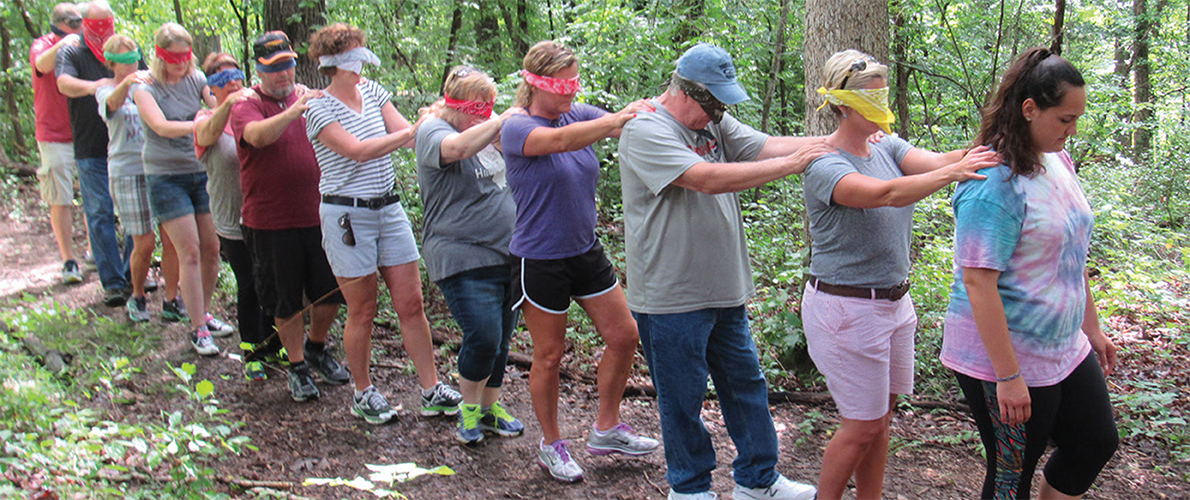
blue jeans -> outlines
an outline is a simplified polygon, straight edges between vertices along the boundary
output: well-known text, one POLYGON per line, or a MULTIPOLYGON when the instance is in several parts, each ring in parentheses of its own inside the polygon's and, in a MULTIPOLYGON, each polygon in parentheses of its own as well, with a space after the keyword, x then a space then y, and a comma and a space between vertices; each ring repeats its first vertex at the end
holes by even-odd
POLYGON ((660 419, 668 468, 667 479, 674 492, 688 494, 709 491, 712 482, 711 473, 715 466, 715 453, 710 436, 700 417, 708 373, 714 382, 726 427, 737 450, 737 457, 733 462, 735 482, 747 488, 764 488, 772 485, 777 479, 778 441, 768 403, 768 388, 759 366, 757 350, 751 336, 745 306, 728 308, 714 308, 674 314, 653 314, 633 313, 638 325, 641 341, 658 396, 660 419))
POLYGON ((116 233, 113 201, 110 194, 107 164, 107 158, 85 158, 76 160, 78 175, 85 218, 87 223, 92 254, 96 264, 102 286, 106 290, 127 288, 130 279, 129 255, 133 246, 131 237, 126 235, 123 253, 116 233))
POLYGON ((501 387, 506 366, 511 336, 518 313, 511 308, 511 265, 487 267, 465 271, 437 282, 446 300, 452 315, 462 330, 463 338, 457 361, 459 372, 464 379, 475 382, 487 379, 486 387, 501 387))

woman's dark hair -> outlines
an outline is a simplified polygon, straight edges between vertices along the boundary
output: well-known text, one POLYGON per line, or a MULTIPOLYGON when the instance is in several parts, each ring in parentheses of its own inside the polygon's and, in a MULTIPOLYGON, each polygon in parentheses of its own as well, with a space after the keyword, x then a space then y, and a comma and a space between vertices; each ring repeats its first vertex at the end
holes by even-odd
POLYGON ((1039 160, 1039 155, 1030 133, 1029 125, 1022 112, 1022 106, 1026 100, 1032 99, 1041 110, 1059 106, 1069 89, 1085 87, 1085 82, 1080 72, 1066 60, 1045 48, 1037 47, 1022 53, 1005 72, 993 101, 983 110, 981 127, 976 144, 989 145, 1001 155, 1004 163, 1010 167, 1013 175, 1032 176, 1042 170, 1039 160))

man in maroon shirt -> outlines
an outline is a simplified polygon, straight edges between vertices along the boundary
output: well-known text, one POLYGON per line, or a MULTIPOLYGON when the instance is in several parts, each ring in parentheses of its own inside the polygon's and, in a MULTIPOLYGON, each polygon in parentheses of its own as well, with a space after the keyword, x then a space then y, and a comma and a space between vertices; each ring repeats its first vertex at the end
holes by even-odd
POLYGON ((41 160, 38 176, 42 199, 50 206, 50 222, 64 264, 61 273, 63 283, 72 284, 82 282, 82 274, 73 252, 72 215, 74 192, 74 178, 76 169, 67 99, 58 89, 55 71, 55 63, 59 47, 78 44, 82 18, 74 4, 61 2, 54 7, 51 17, 51 32, 33 41, 30 51, 30 65, 33 70, 34 105, 36 118, 35 133, 41 160))
POLYGON ((319 211, 320 199, 318 188, 320 173, 312 145, 306 135, 304 113, 307 101, 322 94, 294 85, 296 54, 290 48, 288 39, 284 33, 276 31, 263 34, 254 44, 256 67, 261 83, 252 88, 260 99, 246 99, 232 108, 231 127, 236 140, 241 169, 243 234, 253 261, 257 290, 262 309, 275 317, 278 334, 290 360, 289 389, 297 402, 317 398, 320 394, 310 375, 311 367, 319 372, 325 382, 338 385, 350 382, 350 374, 325 349, 325 342, 332 322, 344 301, 323 250, 319 211), (311 301, 318 301, 312 308, 309 336, 303 347, 303 294, 311 301))

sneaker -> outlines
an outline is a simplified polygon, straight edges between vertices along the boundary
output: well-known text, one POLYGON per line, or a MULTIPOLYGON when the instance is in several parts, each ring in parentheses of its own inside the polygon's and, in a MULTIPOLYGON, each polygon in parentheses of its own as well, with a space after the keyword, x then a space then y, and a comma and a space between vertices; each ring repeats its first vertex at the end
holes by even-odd
POLYGON ((235 328, 216 318, 212 314, 208 313, 205 315, 206 325, 215 337, 227 337, 231 335, 235 332, 235 328))
POLYGON ((246 380, 253 381, 262 381, 267 380, 267 374, 263 363, 259 361, 249 361, 245 363, 244 374, 246 380))
POLYGON ((480 424, 481 414, 480 406, 476 404, 461 404, 456 429, 456 439, 460 442, 466 445, 470 445, 478 443, 483 440, 484 434, 480 424))
POLYGON ((83 279, 82 274, 77 261, 72 259, 64 262, 64 263, 61 273, 61 281, 66 284, 76 284, 82 282, 83 279))
POLYGON ((587 441, 588 452, 594 455, 607 455, 613 453, 620 453, 633 456, 645 455, 656 450, 660 444, 657 440, 633 434, 631 427, 624 423, 620 423, 604 433, 593 428, 587 441))
POLYGON ((160 285, 158 279, 151 270, 146 277, 144 288, 146 292, 153 292, 158 290, 160 285))
POLYGON ((121 288, 104 289, 103 302, 107 307, 116 307, 123 306, 127 301, 129 294, 125 288, 121 287, 121 288))
POLYGON ((219 348, 214 342, 209 332, 204 325, 191 334, 191 342, 198 354, 205 356, 214 356, 219 354, 219 348))
POLYGON ((524 428, 523 424, 517 419, 512 416, 501 406, 499 402, 495 402, 489 410, 482 415, 479 424, 482 430, 492 432, 501 436, 510 437, 519 436, 523 434, 524 428))
POLYGON ((147 308, 147 298, 143 296, 141 297, 134 297, 127 301, 126 305, 130 319, 134 322, 147 322, 152 318, 147 308))
POLYGON ((344 385, 352 380, 349 370, 336 360, 329 351, 323 350, 316 352, 304 348, 304 358, 307 364, 314 368, 320 375, 323 380, 329 384, 336 385, 344 385))
POLYGON ((97 264, 92 253, 88 249, 88 251, 84 253, 83 260, 83 265, 87 270, 92 271, 97 271, 98 269, 97 264))
POLYGON ((320 392, 311 376, 308 365, 301 364, 290 368, 288 375, 288 384, 292 397, 295 401, 302 402, 319 398, 320 392))
POLYGON ((162 307, 162 320, 169 322, 183 322, 188 321, 188 313, 179 296, 174 299, 164 301, 162 307))
POLYGON ((733 498, 737 500, 811 500, 816 498, 817 489, 813 486, 792 481, 779 474, 775 483, 767 488, 747 488, 737 483, 733 492, 733 498))
POLYGON ((667 500, 717 500, 717 494, 711 491, 699 492, 701 493, 684 494, 675 492, 671 489, 669 494, 667 500))
POLYGON ((397 413, 389 404, 384 396, 371 385, 361 394, 353 397, 352 411, 370 424, 383 424, 387 423, 395 418, 397 413))
POLYGON ((421 415, 426 416, 445 415, 452 416, 457 414, 459 410, 459 406, 462 401, 462 395, 452 388, 439 381, 434 387, 428 390, 424 390, 422 394, 422 404, 421 415))
POLYGON ((583 472, 580 466, 573 461, 567 448, 568 442, 563 440, 559 440, 547 445, 543 440, 539 446, 539 465, 550 473, 555 479, 565 482, 574 482, 582 480, 583 472))

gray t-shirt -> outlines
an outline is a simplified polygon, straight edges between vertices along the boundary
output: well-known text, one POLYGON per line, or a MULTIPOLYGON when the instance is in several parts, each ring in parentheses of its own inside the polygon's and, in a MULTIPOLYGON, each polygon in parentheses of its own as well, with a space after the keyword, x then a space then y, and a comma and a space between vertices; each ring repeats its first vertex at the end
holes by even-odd
POLYGON ((448 122, 433 117, 420 125, 415 138, 419 185, 424 207, 423 245, 422 252, 431 281, 439 281, 465 271, 491 266, 504 265, 510 262, 509 245, 516 219, 516 208, 506 180, 506 169, 502 154, 490 144, 473 157, 446 164, 440 164, 441 144, 444 138, 457 132, 448 122))
POLYGON ((744 304, 754 291, 739 202, 736 193, 710 195, 670 185, 694 164, 754 161, 769 137, 726 114, 720 125, 711 124, 702 130, 690 130, 679 122, 655 99, 656 112, 640 113, 623 128, 619 144, 622 189, 625 214, 627 269, 627 301, 633 311, 649 314, 683 313, 708 308, 735 307, 744 304))
MULTIPOLYGON (((202 172, 204 167, 195 154, 193 132, 180 137, 172 138, 161 137, 147 125, 144 131, 146 140, 143 155, 146 174, 184 174, 202 172)), ((167 121, 191 121, 202 107, 202 89, 206 85, 205 78, 201 72, 197 70, 176 84, 170 85, 155 81, 152 85, 138 84, 132 90, 146 90, 152 95, 167 121)))
MULTIPOLYGON (((240 165, 235 139, 230 130, 230 126, 226 126, 217 143, 202 149, 200 160, 205 167, 208 174, 207 189, 209 195, 210 207, 216 231, 219 236, 232 240, 243 240, 241 229, 242 192, 240 178, 240 165)), ((211 117, 214 111, 205 108, 196 115, 196 124, 211 117)))
POLYGON ((904 176, 899 165, 912 146, 900 138, 888 136, 879 143, 870 145, 871 153, 867 159, 842 151, 822 156, 811 163, 802 176, 807 211, 813 240, 810 273, 827 283, 872 288, 886 288, 900 283, 908 276, 910 243, 914 206, 859 209, 833 203, 833 190, 843 176, 856 173, 882 180, 890 180, 904 176))
POLYGON ((114 177, 141 175, 145 173, 141 155, 145 141, 142 122, 130 92, 122 106, 114 112, 110 112, 107 107, 107 100, 115 90, 113 86, 105 85, 98 88, 95 95, 98 105, 99 116, 106 123, 109 136, 108 147, 108 175, 114 177))

